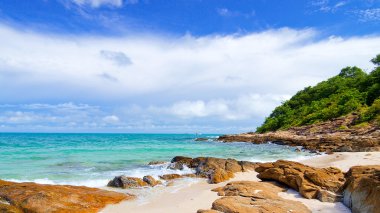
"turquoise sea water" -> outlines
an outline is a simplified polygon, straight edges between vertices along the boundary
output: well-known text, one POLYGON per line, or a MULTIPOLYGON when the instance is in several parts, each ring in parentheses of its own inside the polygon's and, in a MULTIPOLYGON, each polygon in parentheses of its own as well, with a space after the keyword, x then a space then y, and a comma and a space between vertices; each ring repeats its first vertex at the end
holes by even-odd
POLYGON ((0 179, 16 181, 31 181, 42 183, 67 184, 104 187, 110 179, 117 175, 125 174, 131 176, 141 177, 148 174, 155 176, 166 173, 174 173, 162 166, 148 166, 147 163, 151 161, 169 161, 175 156, 180 155, 193 157, 208 156, 255 161, 271 161, 279 159, 301 159, 311 156, 305 152, 295 152, 295 148, 271 144, 257 145, 246 143, 223 143, 211 141, 194 142, 195 137, 205 137, 214 138, 218 135, 167 134, 54 134, 0 133, 0 179))

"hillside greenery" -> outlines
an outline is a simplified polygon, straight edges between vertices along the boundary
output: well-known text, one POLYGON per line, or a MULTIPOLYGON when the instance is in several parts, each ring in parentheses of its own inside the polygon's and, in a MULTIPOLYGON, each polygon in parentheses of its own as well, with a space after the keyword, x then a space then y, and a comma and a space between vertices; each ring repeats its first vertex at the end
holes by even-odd
POLYGON ((349 114, 354 112, 360 115, 357 124, 365 122, 374 121, 380 123, 380 54, 371 60, 375 65, 375 68, 368 74, 357 67, 346 67, 337 75, 312 87, 308 87, 296 93, 292 98, 276 108, 265 121, 262 126, 257 128, 257 132, 262 133, 264 132, 285 129, 292 127, 312 124, 328 120, 349 114))

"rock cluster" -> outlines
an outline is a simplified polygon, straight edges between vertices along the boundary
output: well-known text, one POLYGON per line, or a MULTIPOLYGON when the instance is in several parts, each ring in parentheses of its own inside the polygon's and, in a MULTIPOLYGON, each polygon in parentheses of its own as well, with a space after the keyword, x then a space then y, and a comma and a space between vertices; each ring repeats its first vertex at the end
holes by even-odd
POLYGON ((284 145, 297 146, 301 146, 308 150, 313 150, 323 152, 347 152, 380 151, 380 126, 373 124, 371 124, 361 127, 354 126, 357 115, 350 115, 348 116, 339 118, 329 121, 316 124, 299 127, 295 127, 285 130, 260 134, 256 133, 248 133, 232 135, 223 135, 218 138, 219 141, 228 142, 248 142, 260 144, 261 143, 271 142, 284 145))
POLYGON ((125 188, 123 189, 130 188, 136 188, 148 186, 155 186, 162 183, 161 182, 161 181, 156 180, 151 176, 144 176, 141 180, 141 178, 132 177, 128 177, 124 175, 120 175, 122 176, 117 176, 106 185, 110 187, 125 188))
MULTIPOLYGON (((239 161, 232 159, 227 159, 208 157, 203 157, 193 158, 181 156, 176 156, 171 160, 171 164, 167 167, 170 169, 177 170, 182 170, 186 168, 190 168, 195 170, 195 174, 186 174, 182 175, 178 174, 169 174, 161 175, 160 179, 167 181, 169 181, 180 178, 189 177, 196 177, 207 178, 209 181, 209 183, 219 183, 230 179, 230 178, 234 177, 234 173, 239 172, 253 171, 257 166, 259 164, 255 163, 246 161, 239 161)), ((126 188, 136 188, 148 186, 154 186, 162 183, 150 176, 145 176, 143 179, 134 177, 129 177, 122 175, 123 176, 118 176, 109 182, 107 186, 111 187, 126 188)))
POLYGON ((212 210, 198 210, 198 213, 214 213, 218 212, 231 213, 270 213, 274 212, 279 213, 308 213, 311 211, 300 202, 284 199, 278 196, 278 193, 284 191, 284 189, 271 183, 247 181, 238 181, 229 183, 225 186, 212 190, 218 192, 218 196, 223 196, 212 203, 212 210))
POLYGON ((208 178, 209 183, 219 183, 227 180, 234 177, 234 173, 239 172, 243 172, 253 170, 256 168, 257 164, 252 162, 244 161, 239 161, 232 159, 227 159, 208 157, 202 157, 192 158, 180 156, 177 156, 172 159, 171 163, 173 168, 181 169, 185 167, 191 168, 195 170, 195 174, 200 177, 208 178))
POLYGON ((259 178, 263 180, 274 180, 284 184, 298 191, 303 196, 308 199, 315 198, 320 200, 323 202, 335 202, 340 201, 342 197, 341 192, 345 181, 344 174, 341 170, 333 167, 325 168, 316 168, 307 166, 300 163, 282 160, 279 160, 273 163, 264 163, 259 165, 256 169, 259 178))
POLYGON ((134 196, 94 188, 74 186, 47 185, 32 183, 17 183, 0 180, 0 212, 12 212, 16 213, 23 212, 37 212, 41 213, 50 212, 97 212, 108 204, 112 204, 119 203, 120 201, 134 198, 134 196))
POLYGON ((376 213, 380 212, 380 165, 375 166, 357 166, 351 167, 345 176, 347 180, 344 186, 344 196, 343 203, 351 209, 353 213, 360 213, 365 212, 372 213, 376 213))

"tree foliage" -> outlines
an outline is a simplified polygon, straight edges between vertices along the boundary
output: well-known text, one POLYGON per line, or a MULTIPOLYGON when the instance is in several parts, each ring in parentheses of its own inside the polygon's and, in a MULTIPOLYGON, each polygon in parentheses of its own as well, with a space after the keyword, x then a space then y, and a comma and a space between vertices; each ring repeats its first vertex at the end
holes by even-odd
POLYGON ((359 121, 363 122, 378 119, 380 112, 380 54, 371 60, 376 66, 374 70, 368 74, 357 67, 344 67, 338 75, 320 83, 313 87, 308 87, 296 93, 292 98, 276 108, 265 121, 262 126, 257 128, 257 132, 264 132, 290 128, 291 127, 311 124, 332 119, 354 112, 361 113, 359 121))

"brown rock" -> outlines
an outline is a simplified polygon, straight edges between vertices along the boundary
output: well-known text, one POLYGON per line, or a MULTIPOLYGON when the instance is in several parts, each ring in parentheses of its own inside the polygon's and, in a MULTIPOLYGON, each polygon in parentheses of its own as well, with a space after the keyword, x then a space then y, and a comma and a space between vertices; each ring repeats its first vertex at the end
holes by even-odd
POLYGON ((218 192, 219 197, 220 196, 234 196, 251 197, 259 199, 279 199, 278 193, 286 191, 284 188, 274 185, 276 184, 265 182, 243 181, 235 181, 227 184, 226 186, 217 188, 212 190, 213 191, 218 192))
POLYGON ((112 204, 119 203, 120 201, 133 198, 133 196, 99 189, 79 186, 44 185, 32 183, 17 183, 0 180, 0 197, 10 203, 14 207, 7 208, 6 204, 0 205, 0 209, 8 209, 4 212, 36 212, 40 213, 57 212, 76 212, 80 213, 97 212, 108 204, 112 204))
POLYGON ((122 175, 123 176, 118 176, 113 179, 114 180, 109 181, 108 185, 106 185, 110 187, 127 188, 134 188, 143 187, 149 185, 140 178, 133 177, 129 177, 122 175))
POLYGON ((195 178, 198 177, 194 174, 185 174, 181 176, 191 178, 195 178))
POLYGON ((195 141, 208 141, 208 138, 196 138, 195 141))
POLYGON ((209 183, 215 184, 218 183, 223 182, 230 179, 234 177, 234 174, 232 172, 220 169, 216 169, 211 175, 210 173, 209 183))
POLYGON ((310 213, 311 211, 306 208, 302 203, 296 201, 286 200, 285 199, 279 200, 256 199, 248 197, 242 197, 224 197, 214 201, 212 205, 212 209, 220 211, 226 213, 290 213, 288 212, 297 213, 310 213))
POLYGON ((161 181, 156 180, 151 176, 147 175, 149 176, 144 176, 143 179, 143 181, 147 183, 148 185, 152 186, 152 187, 157 185, 162 184, 161 181))
POLYGON ((189 157, 179 156, 174 157, 171 161, 171 165, 169 167, 170 169, 174 169, 183 170, 185 166, 190 168, 191 167, 191 163, 193 159, 189 157))
POLYGON ((181 178, 182 178, 184 177, 178 174, 166 174, 159 177, 164 180, 171 180, 181 178))
POLYGON ((228 183, 226 186, 214 189, 213 191, 217 191, 219 196, 226 196, 215 201, 212 205, 212 209, 222 212, 227 213, 264 213, 282 212, 287 213, 291 212, 306 213, 310 212, 302 203, 284 199, 278 196, 279 192, 285 191, 284 189, 271 183, 247 181, 237 181, 228 183))
POLYGON ((224 142, 246 142, 259 144, 269 142, 273 142, 280 145, 301 146, 305 149, 312 150, 316 153, 329 151, 336 152, 359 152, 380 151, 380 126, 374 122, 370 123, 366 126, 362 128, 355 127, 355 122, 359 116, 353 114, 347 116, 316 124, 298 127, 293 127, 286 130, 281 130, 274 132, 267 132, 262 134, 254 133, 247 133, 232 135, 225 135, 221 136, 216 140, 224 142), (347 129, 340 129, 341 125, 347 127, 347 129))
POLYGON ((261 165, 255 169, 259 173, 258 177, 261 179, 270 180, 275 180, 280 182, 300 192, 300 194, 309 199, 314 198, 319 198, 323 201, 334 201, 339 200, 340 196, 341 188, 344 183, 344 175, 339 169, 331 167, 322 169, 310 167, 296 162, 280 160, 273 163, 259 164, 261 165), (323 191, 326 190, 333 193, 327 193, 323 191))
POLYGON ((176 156, 178 157, 173 158, 171 162, 176 165, 169 167, 172 168, 180 169, 184 166, 194 169, 196 171, 195 175, 199 177, 208 178, 210 183, 218 183, 229 179, 233 177, 233 173, 253 170, 257 167, 257 163, 254 163, 246 161, 237 161, 233 159, 227 159, 208 157, 198 157, 193 159, 191 158, 180 156, 176 156))
POLYGON ((18 208, 9 204, 1 203, 0 201, 0 212, 3 213, 23 213, 23 211, 20 211, 22 210, 18 208))
POLYGON ((357 166, 351 167, 349 171, 345 174, 347 180, 344 186, 344 194, 343 203, 352 210, 353 213, 360 213, 364 212, 369 213, 380 213, 380 165, 375 166, 357 166))
POLYGON ((147 164, 149 165, 161 165, 166 163, 168 162, 162 161, 152 161, 147 164))
POLYGON ((259 164, 247 161, 239 161, 240 166, 241 164, 242 170, 243 172, 252 171, 256 170, 255 169, 258 165, 259 164))

